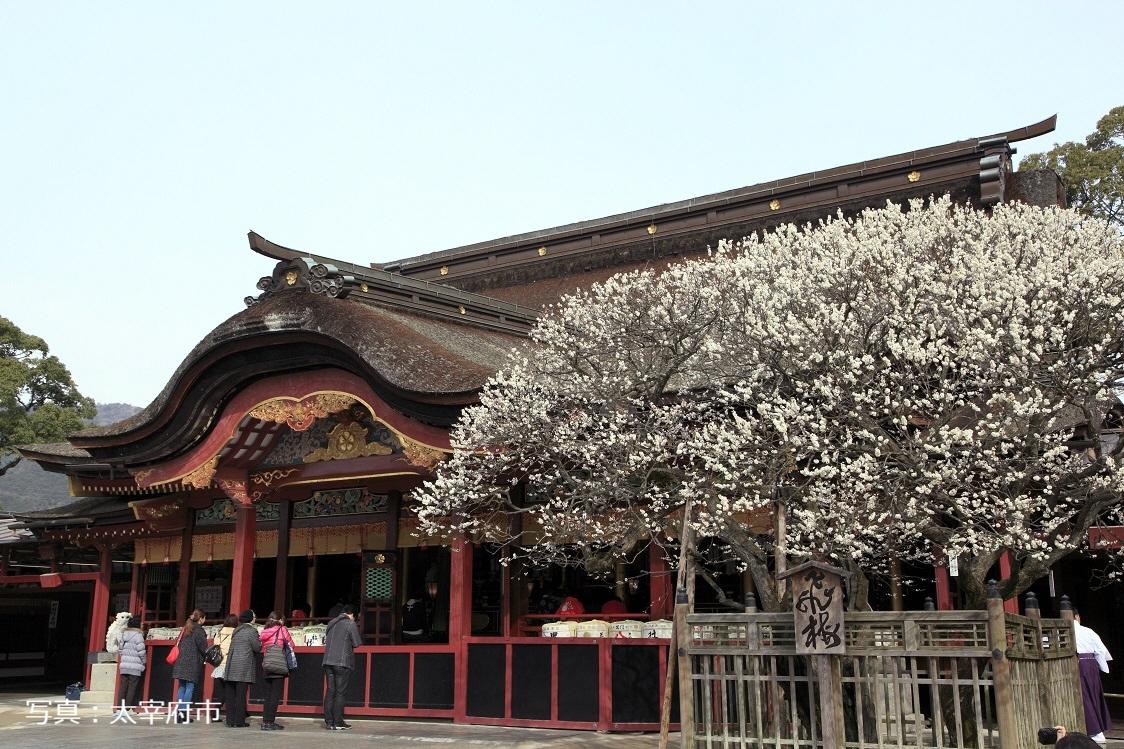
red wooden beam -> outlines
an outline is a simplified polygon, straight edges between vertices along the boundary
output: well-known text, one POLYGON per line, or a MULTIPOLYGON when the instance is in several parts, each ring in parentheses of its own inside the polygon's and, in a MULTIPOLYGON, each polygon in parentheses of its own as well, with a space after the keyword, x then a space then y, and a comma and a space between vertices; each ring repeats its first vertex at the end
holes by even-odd
POLYGON ((273 605, 275 610, 283 617, 287 617, 288 611, 288 601, 290 534, 293 510, 291 501, 281 502, 279 509, 279 521, 277 527, 277 546, 274 599, 273 605))
POLYGON ((934 572, 936 592, 936 609, 942 611, 954 609, 951 594, 949 572, 946 558, 942 549, 934 549, 934 572))
POLYGON ((651 619, 669 619, 672 614, 674 603, 674 579, 670 572, 663 549, 655 542, 649 544, 649 570, 650 606, 649 613, 651 619))
MULTIPOLYGON (((1010 550, 1005 550, 1000 554, 999 563, 1000 576, 1001 580, 1006 580, 1012 576, 1012 559, 1010 550)), ((1018 598, 1013 597, 1004 600, 1003 607, 1007 613, 1019 614, 1018 598)))
MULTIPOLYGON (((99 557, 99 570, 94 581, 94 588, 91 606, 91 618, 87 648, 87 653, 95 653, 105 650, 105 641, 108 625, 110 594, 110 584, 112 568, 112 562, 109 547, 101 547, 99 557)), ((90 685, 91 664, 87 660, 86 675, 86 685, 90 685)))
POLYGON ((249 608, 251 591, 256 532, 256 510, 253 506, 237 505, 235 529, 235 544, 231 584, 229 612, 238 613, 249 608))
POLYGON ((136 616, 140 616, 143 598, 140 588, 140 578, 141 566, 138 561, 134 558, 130 585, 129 612, 136 616))
POLYGON ((181 622, 185 621, 188 617, 190 604, 189 599, 189 592, 193 587, 190 580, 193 539, 194 512, 189 512, 187 523, 181 534, 180 559, 178 565, 176 599, 176 619, 181 622))
POLYGON ((449 644, 455 651, 454 692, 454 722, 462 722, 466 718, 467 696, 467 650, 466 639, 471 633, 473 546, 463 535, 458 535, 451 544, 450 604, 449 623, 449 644))

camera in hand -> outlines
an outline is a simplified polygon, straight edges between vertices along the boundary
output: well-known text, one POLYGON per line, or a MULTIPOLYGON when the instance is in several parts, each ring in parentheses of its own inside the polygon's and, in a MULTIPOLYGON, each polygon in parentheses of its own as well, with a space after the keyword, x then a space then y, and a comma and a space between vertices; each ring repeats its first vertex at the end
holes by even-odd
POLYGON ((1043 727, 1038 730, 1037 736, 1039 745, 1055 745, 1058 740, 1058 732, 1056 727, 1043 727))

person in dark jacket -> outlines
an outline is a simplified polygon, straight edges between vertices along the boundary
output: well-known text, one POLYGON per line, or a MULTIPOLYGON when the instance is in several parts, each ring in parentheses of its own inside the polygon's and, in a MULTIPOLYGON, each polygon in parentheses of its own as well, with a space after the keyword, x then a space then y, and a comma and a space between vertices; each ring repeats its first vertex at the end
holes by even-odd
POLYGON ((137 705, 136 698, 139 685, 146 666, 147 653, 144 634, 140 627, 140 616, 132 616, 121 636, 118 652, 119 671, 121 683, 120 690, 120 711, 123 712, 127 709, 135 709, 137 705))
POLYGON ((325 726, 330 730, 345 730, 352 727, 344 721, 343 714, 347 688, 354 666, 354 648, 362 643, 355 620, 355 609, 350 605, 345 605, 341 613, 327 624, 325 638, 325 653, 322 664, 326 679, 326 689, 324 703, 324 712, 325 726))
POLYGON ((195 609, 185 624, 179 643, 179 654, 173 666, 172 675, 178 682, 178 688, 176 704, 176 723, 183 723, 189 721, 190 709, 195 691, 195 685, 201 682, 203 670, 203 655, 208 647, 207 635, 204 629, 205 615, 201 610, 195 609))
POLYGON ((257 664, 256 655, 261 653, 261 641, 257 630, 253 625, 256 616, 252 610, 245 610, 239 616, 239 625, 232 634, 227 666, 224 675, 226 718, 226 725, 232 727, 247 727, 246 714, 248 686, 256 681, 257 664))

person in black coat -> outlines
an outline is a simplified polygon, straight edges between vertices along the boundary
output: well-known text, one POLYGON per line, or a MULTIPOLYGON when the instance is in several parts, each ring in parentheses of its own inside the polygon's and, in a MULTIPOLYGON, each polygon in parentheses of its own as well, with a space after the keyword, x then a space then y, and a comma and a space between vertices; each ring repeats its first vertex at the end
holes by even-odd
POLYGON ((179 654, 173 666, 172 673, 173 678, 178 681, 178 687, 176 705, 176 722, 180 723, 189 721, 189 713, 196 685, 201 682, 203 670, 203 655, 208 647, 207 635, 204 629, 205 615, 201 610, 195 609, 185 624, 179 642, 179 654))
POLYGON ((354 668, 354 648, 362 643, 355 620, 355 609, 349 605, 344 605, 342 613, 327 624, 325 638, 325 653, 322 664, 326 679, 326 689, 324 703, 324 713, 325 727, 331 730, 344 730, 352 727, 343 720, 343 713, 347 687, 354 668))
POLYGON ((252 610, 245 610, 239 616, 239 625, 231 636, 231 641, 224 678, 226 713, 226 725, 232 727, 247 727, 246 715, 247 695, 250 684, 255 683, 257 671, 257 656, 262 650, 259 633, 253 625, 256 615, 252 610))

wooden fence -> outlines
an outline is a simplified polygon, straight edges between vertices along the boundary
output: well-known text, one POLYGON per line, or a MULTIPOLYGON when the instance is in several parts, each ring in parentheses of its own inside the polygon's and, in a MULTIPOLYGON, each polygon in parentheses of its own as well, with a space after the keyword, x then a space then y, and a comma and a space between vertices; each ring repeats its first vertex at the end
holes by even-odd
MULTIPOLYGON (((845 655, 838 656, 845 740, 839 745, 858 749, 889 747, 924 749, 967 748, 1032 749, 1039 727, 1060 724, 1083 731, 1083 721, 1072 620, 1037 618, 1037 608, 1028 608, 1029 617, 1003 613, 1002 602, 996 598, 986 611, 948 611, 847 613, 844 625, 845 655)), ((793 614, 693 614, 688 617, 690 667, 694 706, 694 746, 709 749, 739 747, 829 749, 823 742, 820 687, 814 659, 797 654, 793 614)))

